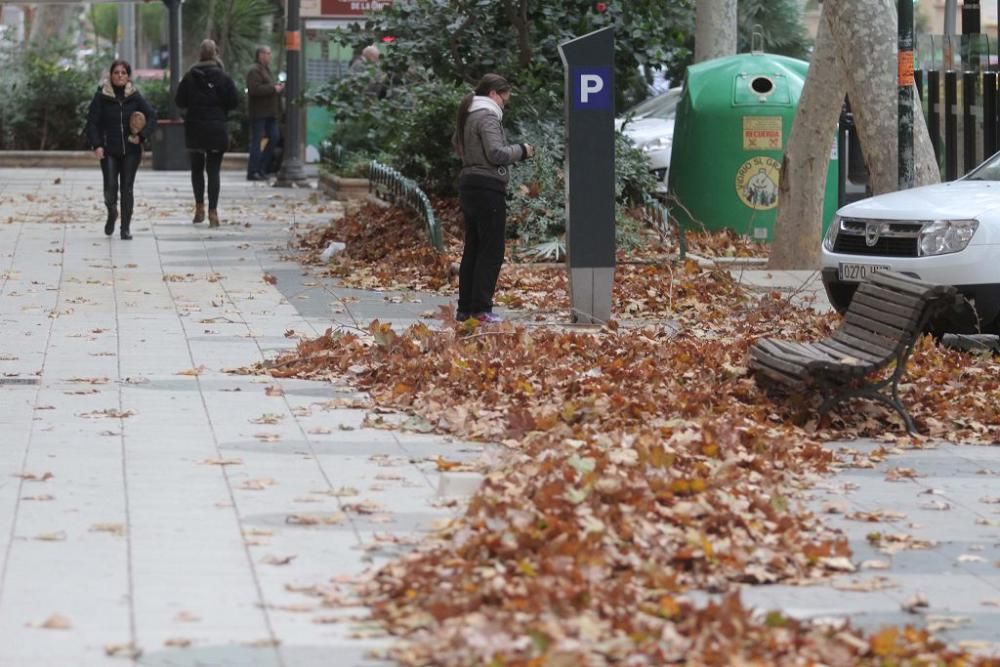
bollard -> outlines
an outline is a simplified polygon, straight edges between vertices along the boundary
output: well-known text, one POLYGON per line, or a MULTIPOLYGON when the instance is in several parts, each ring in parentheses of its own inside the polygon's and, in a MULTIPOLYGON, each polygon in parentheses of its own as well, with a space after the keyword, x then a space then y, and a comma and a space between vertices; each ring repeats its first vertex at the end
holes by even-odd
POLYGON ((941 150, 940 99, 941 88, 940 71, 933 70, 928 72, 927 82, 928 98, 928 117, 927 121, 929 134, 936 160, 940 163, 941 150))
POLYGON ((945 76, 945 103, 944 107, 945 119, 945 179, 949 181, 957 179, 958 175, 958 132, 957 83, 958 79, 956 71, 946 71, 945 76))
POLYGON ((978 127, 977 118, 982 115, 982 110, 976 103, 976 72, 967 71, 963 73, 962 81, 963 99, 963 174, 968 173, 978 164, 977 155, 977 149, 978 127))
POLYGON ((992 155, 998 151, 998 145, 997 120, 998 116, 997 93, 997 72, 985 72, 983 76, 983 117, 984 153, 984 158, 992 155))

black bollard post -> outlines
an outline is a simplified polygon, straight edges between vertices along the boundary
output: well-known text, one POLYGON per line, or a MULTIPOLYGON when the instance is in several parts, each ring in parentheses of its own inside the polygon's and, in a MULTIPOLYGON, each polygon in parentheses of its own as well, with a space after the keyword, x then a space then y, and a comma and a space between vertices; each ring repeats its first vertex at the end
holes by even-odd
POLYGON ((978 164, 977 153, 978 124, 977 117, 982 115, 976 103, 976 72, 967 71, 963 73, 962 81, 963 101, 963 174, 969 172, 978 164))
POLYGON ((958 126, 957 85, 958 79, 957 72, 948 70, 945 74, 945 175, 946 180, 955 180, 958 176, 958 126))

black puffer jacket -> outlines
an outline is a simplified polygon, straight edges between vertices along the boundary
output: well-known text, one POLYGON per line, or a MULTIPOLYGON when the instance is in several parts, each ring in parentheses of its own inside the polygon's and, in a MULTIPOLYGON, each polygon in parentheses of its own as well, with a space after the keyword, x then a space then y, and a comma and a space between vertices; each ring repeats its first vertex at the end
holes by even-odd
POLYGON ((131 153, 140 151, 142 146, 125 141, 129 133, 129 118, 134 111, 141 111, 146 117, 146 124, 140 135, 143 140, 147 139, 156 128, 156 112, 129 81, 125 86, 121 97, 116 96, 115 90, 109 82, 103 82, 95 94, 89 108, 86 129, 86 135, 92 149, 103 148, 108 155, 124 155, 126 150, 131 153))
POLYGON ((190 150, 213 151, 226 151, 229 147, 229 140, 225 125, 227 113, 237 107, 239 101, 235 84, 225 72, 220 63, 213 61, 202 61, 192 67, 184 76, 178 87, 175 99, 177 106, 184 110, 186 147, 190 150))

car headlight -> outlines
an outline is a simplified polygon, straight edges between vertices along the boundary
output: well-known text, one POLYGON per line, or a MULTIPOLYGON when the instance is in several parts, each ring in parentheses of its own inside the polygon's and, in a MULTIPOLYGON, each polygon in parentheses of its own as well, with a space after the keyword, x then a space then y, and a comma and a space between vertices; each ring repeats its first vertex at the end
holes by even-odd
POLYGON ((836 215, 835 215, 832 220, 826 233, 823 240, 823 248, 829 252, 833 252, 836 239, 840 226, 841 217, 836 215))
POLYGON ((978 226, 978 220, 960 220, 956 221, 944 220, 936 220, 925 225, 919 235, 919 248, 921 256, 930 256, 954 253, 964 250, 972 238, 978 226))

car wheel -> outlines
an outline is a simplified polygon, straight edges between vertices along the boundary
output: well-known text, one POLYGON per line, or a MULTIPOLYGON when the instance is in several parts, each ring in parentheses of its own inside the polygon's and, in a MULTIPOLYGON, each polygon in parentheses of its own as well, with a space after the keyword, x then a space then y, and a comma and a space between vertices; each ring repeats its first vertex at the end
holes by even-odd
POLYGON ((829 282, 825 284, 827 296, 830 303, 837 313, 843 315, 849 306, 858 285, 850 283, 829 282))

